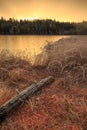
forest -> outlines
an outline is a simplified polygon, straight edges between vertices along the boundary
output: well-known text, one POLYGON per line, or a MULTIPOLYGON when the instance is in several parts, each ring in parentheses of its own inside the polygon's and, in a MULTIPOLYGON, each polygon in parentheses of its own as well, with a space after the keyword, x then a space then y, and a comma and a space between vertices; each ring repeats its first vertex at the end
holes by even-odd
POLYGON ((47 19, 43 19, 39 20, 41 19, 31 20, 33 21, 29 20, 21 20, 23 19, 17 20, 13 18, 9 18, 7 21, 5 18, 1 17, 0 20, 0 35, 22 35, 20 34, 27 35, 86 35, 87 33, 87 21, 79 22, 80 23, 71 22, 73 23, 67 22, 60 22, 55 20, 47 19))

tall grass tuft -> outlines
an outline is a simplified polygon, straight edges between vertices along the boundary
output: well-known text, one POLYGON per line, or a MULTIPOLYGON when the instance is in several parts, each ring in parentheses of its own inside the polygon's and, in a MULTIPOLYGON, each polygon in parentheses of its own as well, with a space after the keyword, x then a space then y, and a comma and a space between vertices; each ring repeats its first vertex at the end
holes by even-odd
POLYGON ((48 75, 52 75, 56 78, 63 77, 69 81, 72 81, 73 84, 82 83, 87 83, 87 43, 86 41, 87 39, 84 35, 84 41, 83 38, 79 37, 77 39, 77 37, 62 39, 57 42, 53 43, 55 44, 51 44, 51 43, 46 45, 42 53, 37 56, 35 61, 35 65, 40 66, 45 66, 45 69, 48 74, 48 75))

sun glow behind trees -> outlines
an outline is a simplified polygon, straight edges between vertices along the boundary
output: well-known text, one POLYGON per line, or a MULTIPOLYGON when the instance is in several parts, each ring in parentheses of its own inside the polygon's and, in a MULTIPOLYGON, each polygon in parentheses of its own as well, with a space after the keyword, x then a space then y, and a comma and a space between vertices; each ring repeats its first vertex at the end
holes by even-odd
POLYGON ((53 19, 60 21, 70 22, 74 22, 83 21, 83 20, 87 21, 87 0, 0 0, 0 17, 2 16, 6 18, 14 17, 16 19, 30 19, 28 20, 37 19, 50 19, 55 20, 53 19))

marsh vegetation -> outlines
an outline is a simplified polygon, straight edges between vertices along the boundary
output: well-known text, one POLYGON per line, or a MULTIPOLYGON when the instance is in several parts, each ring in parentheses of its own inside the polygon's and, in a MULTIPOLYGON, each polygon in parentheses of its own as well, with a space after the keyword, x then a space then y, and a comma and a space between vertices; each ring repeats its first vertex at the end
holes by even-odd
POLYGON ((66 39, 62 39, 58 41, 53 44, 48 43, 44 48, 42 52, 38 55, 37 56, 33 65, 31 63, 26 57, 22 57, 13 54, 7 50, 2 50, 0 53, 0 105, 1 105, 11 98, 19 92, 20 92, 33 83, 34 83, 49 75, 51 75, 55 77, 55 82, 48 88, 46 88, 29 100, 16 111, 12 114, 1 124, 0 125, 0 129, 3 130, 49 130, 82 130, 86 130, 87 128, 87 36, 79 36, 78 38, 74 36, 66 39))

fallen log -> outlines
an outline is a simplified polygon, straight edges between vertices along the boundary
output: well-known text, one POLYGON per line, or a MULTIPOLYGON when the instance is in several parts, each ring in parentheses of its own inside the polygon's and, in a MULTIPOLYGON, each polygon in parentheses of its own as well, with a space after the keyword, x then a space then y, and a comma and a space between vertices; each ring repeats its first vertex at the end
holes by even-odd
POLYGON ((0 107, 0 122, 4 120, 9 114, 15 110, 27 99, 31 98, 36 92, 49 85, 54 81, 54 78, 51 76, 50 76, 46 78, 41 80, 39 83, 32 84, 32 85, 21 92, 8 101, 0 107))

